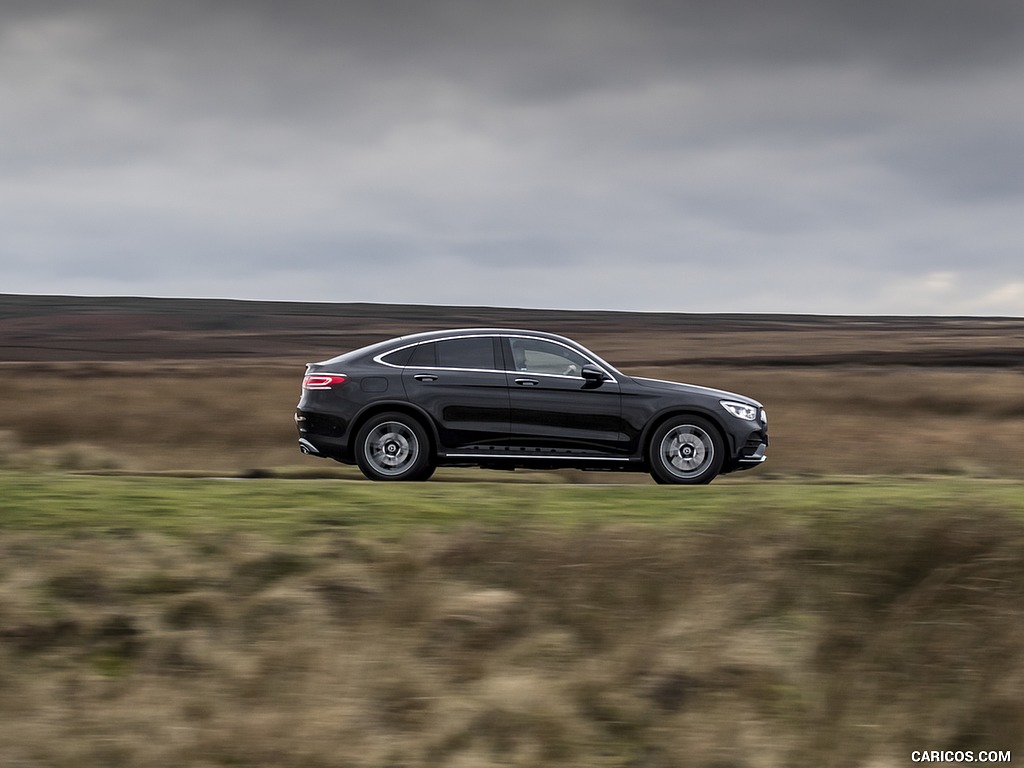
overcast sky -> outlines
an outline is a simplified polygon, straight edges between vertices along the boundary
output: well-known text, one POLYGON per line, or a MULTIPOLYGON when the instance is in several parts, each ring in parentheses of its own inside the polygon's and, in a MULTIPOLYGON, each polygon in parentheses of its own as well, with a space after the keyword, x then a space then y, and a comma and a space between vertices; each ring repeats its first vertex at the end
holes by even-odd
POLYGON ((261 0, 3 0, 0 9, 0 292, 179 296, 686 311, 1024 315, 1024 3, 1019 0, 621 0, 409 0, 261 0))

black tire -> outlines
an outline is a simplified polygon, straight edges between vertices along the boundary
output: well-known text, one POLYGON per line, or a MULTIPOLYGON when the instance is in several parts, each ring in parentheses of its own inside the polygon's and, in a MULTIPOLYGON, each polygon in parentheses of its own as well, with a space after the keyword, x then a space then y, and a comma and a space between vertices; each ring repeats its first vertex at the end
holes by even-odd
POLYGON ((369 479, 377 481, 424 481, 431 476, 434 468, 430 463, 430 448, 429 439, 425 430, 418 420, 404 413, 388 412, 371 417, 361 428, 356 436, 355 455, 357 464, 364 475, 369 479))
POLYGON ((421 482, 429 480, 434 474, 436 467, 433 465, 428 463, 422 471, 414 478, 410 478, 410 480, 421 482))
POLYGON ((678 416, 670 418, 655 430, 648 444, 648 457, 651 474, 655 481, 662 484, 694 485, 710 483, 721 471, 725 457, 724 443, 719 430, 708 420, 695 416, 678 416))

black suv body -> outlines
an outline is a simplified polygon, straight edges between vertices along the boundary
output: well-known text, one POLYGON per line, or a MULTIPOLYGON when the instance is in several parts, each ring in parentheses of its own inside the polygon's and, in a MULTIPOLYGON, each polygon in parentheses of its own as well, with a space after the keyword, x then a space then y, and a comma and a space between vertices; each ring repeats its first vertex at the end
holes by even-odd
POLYGON ((296 415, 302 452, 358 466, 367 477, 377 480, 425 480, 441 465, 512 469, 524 467, 647 471, 661 483, 694 484, 710 482, 716 475, 751 468, 763 463, 768 442, 767 419, 762 404, 743 395, 691 385, 627 376, 575 341, 553 334, 511 329, 462 329, 405 336, 355 350, 326 361, 308 364, 296 415))

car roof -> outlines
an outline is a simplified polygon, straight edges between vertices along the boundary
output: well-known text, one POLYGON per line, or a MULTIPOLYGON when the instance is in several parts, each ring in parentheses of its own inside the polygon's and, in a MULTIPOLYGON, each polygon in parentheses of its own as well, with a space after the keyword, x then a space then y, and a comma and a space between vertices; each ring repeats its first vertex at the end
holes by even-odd
MULTIPOLYGON (((572 339, 548 332, 508 328, 458 328, 453 329, 429 331, 395 337, 377 342, 310 365, 325 366, 336 364, 349 360, 382 355, 400 348, 427 341, 456 337, 477 335, 486 336, 496 335, 501 336, 515 336, 519 335, 546 339, 563 343, 571 347, 585 350, 595 357, 600 358, 572 339)), ((615 370, 610 364, 602 361, 607 368, 615 370)))
POLYGON ((547 332, 524 329, 502 328, 458 328, 453 329, 429 331, 397 337, 382 343, 399 342, 403 345, 425 341, 447 338, 455 336, 480 335, 502 335, 509 336, 522 335, 541 338, 570 343, 578 346, 578 342, 563 336, 547 332))

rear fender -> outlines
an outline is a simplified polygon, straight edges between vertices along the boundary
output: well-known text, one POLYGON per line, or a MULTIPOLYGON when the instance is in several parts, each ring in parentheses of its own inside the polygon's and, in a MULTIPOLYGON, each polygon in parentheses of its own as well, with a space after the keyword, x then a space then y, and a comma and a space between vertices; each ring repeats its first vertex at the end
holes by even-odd
POLYGON ((376 401, 368 405, 358 412, 352 423, 349 433, 348 445, 350 450, 355 456, 355 438, 364 424, 376 414, 387 412, 394 412, 405 413, 417 419, 427 432, 430 440, 431 460, 435 459, 440 445, 438 431, 434 422, 425 410, 414 404, 404 401, 389 401, 376 401))

